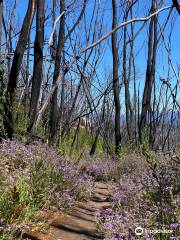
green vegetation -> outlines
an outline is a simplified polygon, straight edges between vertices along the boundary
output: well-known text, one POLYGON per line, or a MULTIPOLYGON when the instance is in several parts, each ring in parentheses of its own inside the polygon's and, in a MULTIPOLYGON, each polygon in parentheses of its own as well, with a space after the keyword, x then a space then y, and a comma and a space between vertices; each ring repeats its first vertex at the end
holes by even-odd
MULTIPOLYGON (((53 206, 59 209, 67 209, 76 201, 86 199, 90 193, 93 182, 90 178, 87 179, 86 175, 80 173, 77 168, 63 159, 52 149, 45 145, 43 145, 37 142, 33 144, 26 145, 16 142, 5 142, 1 145, 0 154, 0 219, 5 223, 13 226, 15 224, 20 227, 22 223, 29 224, 35 221, 35 216, 39 210, 46 210, 53 206)), ((10 234, 7 231, 6 234, 10 234)))

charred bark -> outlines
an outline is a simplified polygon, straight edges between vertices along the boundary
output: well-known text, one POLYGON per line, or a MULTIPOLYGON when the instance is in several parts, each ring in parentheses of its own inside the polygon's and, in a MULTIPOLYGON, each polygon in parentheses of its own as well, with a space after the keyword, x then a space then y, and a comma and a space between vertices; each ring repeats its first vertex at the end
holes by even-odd
POLYGON ((15 98, 15 93, 17 86, 18 77, 20 72, 21 65, 23 57, 25 51, 29 36, 32 23, 35 12, 36 6, 36 0, 29 0, 28 8, 24 19, 19 38, 15 51, 13 60, 12 64, 8 83, 7 88, 6 97, 5 108, 4 123, 4 127, 6 131, 7 135, 9 139, 12 139, 14 130, 13 123, 13 117, 12 113, 13 109, 13 105, 15 98))
MULTIPOLYGON (((58 38, 58 44, 56 52, 55 61, 55 68, 53 78, 53 84, 54 86, 57 82, 60 72, 60 67, 62 58, 62 54, 64 46, 65 36, 65 15, 63 15, 60 21, 59 35, 58 38)), ((50 104, 51 108, 50 106, 50 133, 49 140, 51 145, 55 144, 57 135, 58 125, 58 121, 57 123, 58 117, 58 103, 57 98, 58 90, 58 86, 56 86, 55 90, 52 96, 50 104)), ((65 9, 65 2, 64 0, 60 0, 60 8, 61 14, 65 9)))
POLYGON ((0 0, 0 54, 1 52, 2 38, 2 32, 3 18, 3 0, 0 0))
MULTIPOLYGON (((148 120, 148 114, 150 114, 151 110, 151 99, 152 91, 155 80, 155 72, 156 60, 157 42, 157 16, 155 16, 151 19, 149 28, 148 47, 148 57, 147 62, 146 77, 143 95, 142 106, 142 108, 140 120, 139 132, 140 142, 142 142, 142 133, 147 126, 148 120)), ((152 0, 152 10, 153 12, 156 11, 157 6, 157 2, 156 0, 152 0)))
MULTIPOLYGON (((113 64, 113 91, 114 95, 115 113, 115 154, 118 154, 121 146, 121 142, 120 125, 120 107, 119 90, 119 86, 118 67, 118 58, 117 39, 117 34, 115 31, 112 35, 112 46, 113 64)), ((117 11, 116 0, 112 0, 113 16, 112 29, 114 29, 117 25, 117 11)))
POLYGON ((38 0, 37 2, 37 6, 36 25, 36 35, 34 45, 34 65, 32 81, 31 97, 30 102, 30 110, 29 114, 30 118, 28 129, 29 133, 32 129, 36 116, 38 103, 41 87, 42 80, 43 74, 43 53, 44 33, 44 18, 45 20, 44 13, 44 0, 38 0))
MULTIPOLYGON (((133 139, 132 138, 132 130, 131 126, 132 122, 132 111, 130 99, 129 84, 130 78, 127 77, 126 70, 127 72, 126 61, 127 56, 126 51, 127 47, 126 46, 126 41, 127 29, 125 25, 124 30, 124 38, 123 55, 123 78, 125 90, 125 98, 126 114, 126 119, 127 131, 129 140, 133 139)), ((125 17, 125 21, 127 21, 127 17, 125 17)))

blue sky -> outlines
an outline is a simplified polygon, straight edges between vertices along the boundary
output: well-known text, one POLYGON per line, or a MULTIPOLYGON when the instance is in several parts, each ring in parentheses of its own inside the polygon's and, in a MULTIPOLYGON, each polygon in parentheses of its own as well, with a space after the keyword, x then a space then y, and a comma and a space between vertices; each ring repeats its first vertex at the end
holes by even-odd
MULTIPOLYGON (((172 36, 172 59, 174 59, 175 63, 179 61, 177 60, 180 60, 179 54, 180 52, 180 44, 178 44, 180 41, 179 27, 180 21, 180 17, 177 17, 172 36)), ((24 17, 25 13, 27 9, 28 4, 28 0, 18 0, 18 3, 16 13, 22 21, 24 17)), ((136 48, 138 52, 138 47, 142 46, 143 43, 145 38, 145 31, 147 31, 147 27, 145 30, 141 32, 137 38, 136 44, 136 48)), ((144 55, 143 59, 144 57, 145 59, 147 55, 147 51, 143 51, 145 50, 141 51, 139 65, 140 63, 140 69, 142 66, 144 70, 144 65, 145 61, 142 61, 142 56, 144 55)), ((111 53, 110 48, 109 50, 107 46, 107 52, 106 50, 107 57, 105 54, 105 59, 107 60, 104 60, 107 65, 109 65, 109 62, 111 58, 111 53)), ((167 15, 169 11, 166 11, 159 14, 160 23, 161 22, 163 22, 167 15)), ((111 17, 109 8, 106 13, 106 21, 111 23, 111 17)), ((161 66, 162 68, 162 51, 159 49, 158 51, 160 55, 159 63, 161 66), (161 51, 161 55, 160 53, 161 51)), ((171 1, 170 0, 166 0, 164 6, 170 5, 171 3, 171 1)), ((170 23, 166 29, 166 33, 170 31, 170 23)), ((136 26, 137 28, 141 26, 143 24, 141 23, 136 23, 136 26)), ((141 15, 138 15, 138 17, 143 17, 146 15, 142 13, 141 15)), ((89 6, 88 10, 92 7, 90 2, 90 8, 89 6)), ((111 29, 107 29, 107 33, 109 30, 111 29)), ((103 0, 99 1, 101 2, 103 0)), ((145 46, 144 46, 145 48, 147 47, 145 46)), ((109 1, 111 0, 107 0, 109 1)), ((88 11, 87 12, 88 15, 88 11)))
MULTIPOLYGON (((145 77, 146 62, 147 56, 147 39, 148 23, 143 31, 139 35, 136 39, 135 44, 135 54, 137 54, 136 59, 136 67, 138 75, 138 82, 141 83, 140 86, 141 92, 142 92, 144 84, 143 84, 145 77)), ((179 31, 180 17, 177 15, 176 10, 173 10, 173 15, 175 14, 176 18, 175 19, 174 28, 172 36, 172 47, 171 56, 173 64, 177 70, 176 65, 180 63, 180 36, 179 31)), ((166 78, 167 76, 168 65, 167 58, 167 54, 163 47, 161 43, 158 48, 157 57, 157 70, 156 75, 158 80, 159 76, 166 78)), ((110 44, 106 44, 104 57, 102 63, 99 67, 101 72, 105 69, 112 70, 112 54, 110 48, 110 44)), ((28 4, 28 0, 18 0, 18 3, 16 11, 16 16, 22 21, 24 17, 28 4)), ((106 27, 104 30, 104 33, 108 32, 111 27, 111 21, 112 21, 110 0, 107 0, 106 5, 105 17, 106 27)), ((141 5, 137 6, 138 17, 142 17, 146 16, 148 9, 148 4, 146 0, 141 0, 141 5), (141 9, 144 2, 147 9, 141 9)), ((159 14, 159 22, 162 23, 164 22, 167 16, 169 11, 166 11, 159 14)), ((86 11, 87 18, 89 18, 91 14, 93 1, 89 1, 89 5, 86 11)), ((165 33, 165 40, 167 45, 167 40, 169 33, 171 29, 171 24, 170 21, 166 28, 165 33)), ((135 23, 135 31, 143 24, 141 23, 135 23)), ((166 0, 164 6, 171 5, 171 0, 166 0)), ((50 32, 47 27, 46 36, 49 36, 50 32)), ((105 0, 101 0, 99 3, 103 5, 105 0)), ((121 23, 123 19, 119 18, 119 23, 121 23)), ((172 78, 172 84, 176 81, 172 78)), ((32 33, 33 38, 35 33, 32 33)), ((117 32, 120 34, 120 31, 117 32)), ((121 55, 120 58, 121 61, 121 55)), ((35 20, 34 23, 35 25, 35 20)))

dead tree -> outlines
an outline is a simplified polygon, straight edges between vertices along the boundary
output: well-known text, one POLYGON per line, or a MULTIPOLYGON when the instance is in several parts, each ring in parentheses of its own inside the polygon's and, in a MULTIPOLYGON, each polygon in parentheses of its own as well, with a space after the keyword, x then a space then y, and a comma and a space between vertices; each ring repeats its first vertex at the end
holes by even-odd
MULTIPOLYGON (((53 85, 55 85, 57 83, 59 75, 60 75, 60 67, 62 58, 62 54, 64 46, 65 36, 65 15, 63 15, 60 21, 60 26, 59 31, 58 42, 55 59, 55 67, 53 77, 53 85)), ((55 144, 58 127, 58 122, 57 124, 58 116, 58 101, 57 97, 58 93, 58 86, 56 86, 55 90, 52 96, 50 104, 50 125, 49 123, 50 129, 50 137, 49 135, 50 144, 55 144)), ((65 2, 64 0, 60 0, 60 8, 61 14, 65 9, 65 2)))
MULTIPOLYGON (((125 25, 124 30, 124 37, 123 54, 123 79, 125 90, 125 99, 126 115, 126 119, 127 131, 129 140, 133 139, 132 138, 132 126, 131 128, 132 122, 132 113, 131 102, 130 98, 129 85, 130 77, 127 77, 127 62, 126 64, 127 58, 127 46, 126 42, 127 28, 125 25)), ((124 21, 127 21, 128 13, 129 10, 127 8, 126 11, 124 21)), ((130 72, 130 69, 129 70, 130 72)))
MULTIPOLYGON (((98 140, 101 130, 101 129, 98 125, 98 127, 95 133, 95 138, 92 144, 91 149, 89 153, 90 156, 94 155, 96 151, 98 140)), ((102 111, 101 116, 102 114, 101 119, 101 126, 104 122, 105 116, 105 111, 106 97, 106 93, 105 93, 103 102, 102 111)))
POLYGON ((13 123, 13 118, 12 113, 13 109, 13 105, 15 98, 15 93, 17 86, 18 78, 20 71, 22 61, 23 57, 25 51, 29 36, 32 23, 35 12, 36 6, 36 0, 29 0, 29 2, 26 14, 23 23, 19 37, 15 51, 12 64, 8 83, 7 88, 6 96, 5 109, 4 121, 4 125, 7 135, 9 139, 12 139, 14 130, 13 123))
POLYGON ((44 0, 39 0, 38 2, 37 0, 37 5, 36 24, 36 35, 34 45, 34 65, 32 81, 31 97, 30 102, 30 109, 29 113, 30 119, 28 128, 28 132, 31 131, 33 126, 36 115, 38 103, 41 87, 42 80, 43 74, 43 53, 44 33, 44 0))
MULTIPOLYGON (((59 31, 58 44, 56 52, 55 61, 55 68, 53 76, 53 85, 55 86, 54 91, 53 95, 52 93, 51 101, 50 106, 51 104, 50 111, 50 125, 49 123, 50 129, 50 137, 49 135, 50 144, 55 144, 58 131, 58 127, 61 113, 59 113, 58 108, 57 96, 58 92, 58 87, 57 83, 59 79, 60 78, 61 78, 62 82, 63 83, 65 79, 64 76, 68 71, 66 67, 66 69, 62 71, 62 77, 60 77, 60 71, 60 67, 63 55, 64 43, 71 35, 80 22, 84 13, 87 2, 87 0, 83 0, 83 6, 79 15, 77 19, 70 30, 68 32, 66 36, 65 35, 65 15, 63 15, 60 21, 60 27, 59 31)), ((65 6, 65 2, 64 0, 60 0, 60 6, 61 14, 68 8, 66 7, 65 6)), ((64 87, 64 83, 63 85, 62 83, 62 92, 61 92, 63 95, 63 91, 65 91, 64 87)), ((63 97, 62 95, 61 101, 61 106, 63 106, 63 97)))
MULTIPOLYGON (((49 93, 37 115, 37 118, 34 124, 35 129, 39 124, 41 121, 43 114, 49 105, 50 100, 59 82, 61 82, 63 77, 69 72, 73 64, 79 60, 84 53, 97 46, 102 42, 111 36, 120 29, 127 25, 137 22, 146 22, 150 20, 150 19, 154 17, 158 14, 164 11, 166 11, 172 8, 172 6, 167 6, 159 9, 153 13, 148 15, 149 16, 137 18, 133 18, 116 26, 115 28, 103 35, 97 40, 83 48, 81 48, 75 56, 71 58, 71 59, 66 66, 63 73, 61 74, 60 75, 57 82, 52 87, 49 92, 49 93)), ((74 29, 74 27, 71 28, 74 29)), ((70 31, 68 32, 73 32, 71 31, 70 31)))
POLYGON ((2 30, 3 16, 3 0, 0 0, 0 54, 1 52, 2 38, 2 30))
MULTIPOLYGON (((148 114, 150 114, 151 110, 151 99, 152 91, 155 79, 155 72, 156 60, 157 42, 157 16, 155 15, 150 21, 149 29, 148 44, 148 55, 146 73, 145 85, 144 87, 142 103, 142 108, 140 120, 139 133, 140 142, 142 142, 142 134, 145 129, 146 126, 147 128, 148 118, 148 114)), ((157 0, 152 0, 152 12, 155 12, 157 8, 157 0)))
MULTIPOLYGON (((55 58, 55 54, 57 46, 57 36, 56 27, 53 34, 53 41, 50 47, 50 51, 52 60, 56 59, 55 58)), ((57 0, 53 0, 53 5, 52 10, 53 8, 52 13, 52 27, 53 27, 56 20, 56 9, 57 5, 56 7, 57 0)))
MULTIPOLYGON (((136 80, 136 67, 135 63, 134 48, 134 41, 130 42, 130 51, 129 68, 129 80, 130 82, 131 67, 133 71, 133 113, 133 117, 132 117, 134 121, 133 128, 134 126, 134 136, 136 146, 138 142, 137 135, 137 103, 137 97, 136 80), (132 64, 132 68, 131 66, 132 64)), ((135 25, 131 24, 131 37, 133 40, 134 36, 134 26, 135 25)), ((133 14, 133 10, 131 7, 130 11, 130 15, 132 19, 133 14)))
MULTIPOLYGON (((112 34, 112 45, 113 63, 113 90, 114 94, 115 112, 115 153, 118 154, 120 149, 121 143, 120 124, 120 107, 119 90, 119 86, 118 67, 118 58, 117 39, 117 34, 118 33, 114 32, 112 34)), ((112 0, 113 16, 112 29, 115 29, 117 26, 117 9, 116 0, 112 0)))

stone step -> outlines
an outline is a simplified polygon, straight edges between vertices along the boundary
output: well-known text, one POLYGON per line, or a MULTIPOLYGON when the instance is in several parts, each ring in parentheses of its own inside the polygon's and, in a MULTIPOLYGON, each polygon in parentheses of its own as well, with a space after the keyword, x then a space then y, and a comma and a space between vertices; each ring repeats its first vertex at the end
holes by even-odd
POLYGON ((96 222, 96 218, 95 218, 94 214, 91 214, 93 213, 86 210, 87 211, 83 211, 83 209, 79 208, 74 208, 74 210, 73 208, 69 214, 70 215, 76 217, 77 217, 83 220, 92 222, 96 222))
POLYGON ((94 193, 96 193, 106 196, 110 196, 112 192, 113 191, 108 189, 94 188, 94 193))
POLYGON ((110 208, 112 205, 110 202, 105 201, 105 202, 89 201, 86 203, 79 203, 79 204, 78 206, 84 209, 94 212, 98 210, 110 208))
POLYGON ((94 190, 92 196, 90 200, 86 202, 77 203, 76 206, 72 207, 71 211, 62 213, 57 209, 51 209, 47 211, 43 211, 38 213, 37 219, 44 222, 48 223, 50 227, 47 231, 42 231, 38 230, 34 231, 31 228, 30 232, 26 231, 30 239, 39 240, 88 240, 103 239, 103 234, 98 233, 97 224, 97 220, 95 214, 96 210, 106 209, 112 207, 112 205, 109 199, 112 193, 112 188, 108 184, 100 182, 96 182, 94 186, 94 190))
MULTIPOLYGON (((84 219, 82 219, 82 218, 82 214, 80 219, 79 216, 73 216, 69 214, 63 214, 60 218, 56 219, 52 219, 54 220, 49 224, 57 228, 64 229, 77 233, 84 234, 88 236, 94 237, 98 237, 99 235, 97 228, 96 221, 91 221, 84 219)), ((84 218, 85 218, 85 215, 83 215, 84 218)), ((93 220, 95 220, 94 218, 93 220)))
POLYGON ((81 208, 77 206, 75 207, 74 208, 74 209, 80 212, 85 213, 85 214, 90 216, 94 216, 94 212, 83 208, 81 208))
POLYGON ((101 182, 97 182, 94 184, 94 188, 107 189, 108 189, 108 184, 106 183, 101 182))
MULTIPOLYGON (((37 240, 90 240, 95 239, 91 237, 80 233, 74 232, 64 229, 57 228, 53 226, 51 226, 47 233, 43 232, 30 232, 32 233, 28 235, 28 239, 37 240)), ((22 237, 26 237, 25 235, 22 237)))
POLYGON ((92 201, 101 202, 103 202, 108 201, 109 197, 108 195, 103 195, 97 192, 96 193, 95 192, 91 198, 92 201))

